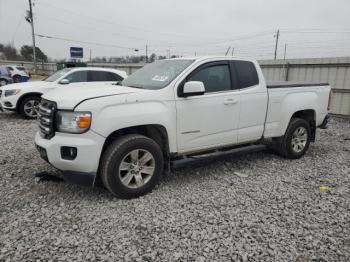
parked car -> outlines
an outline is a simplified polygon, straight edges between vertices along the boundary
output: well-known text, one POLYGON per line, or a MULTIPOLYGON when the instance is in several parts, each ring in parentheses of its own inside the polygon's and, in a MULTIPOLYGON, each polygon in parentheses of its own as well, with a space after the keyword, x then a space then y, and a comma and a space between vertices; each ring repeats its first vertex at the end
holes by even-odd
POLYGON ((7 67, 11 74, 11 76, 15 84, 16 83, 25 82, 29 80, 30 76, 29 75, 23 66, 15 65, 7 65, 7 67))
POLYGON ((13 80, 9 71, 6 66, 0 66, 0 87, 9 84, 13 83, 13 80))
POLYGON ((44 95, 39 110, 39 131, 36 135, 35 142, 42 157, 58 169, 62 170, 66 180, 80 184, 93 186, 99 179, 111 193, 122 198, 138 197, 151 191, 159 180, 164 170, 169 168, 178 161, 210 156, 254 144, 267 144, 277 153, 285 158, 294 159, 302 157, 316 137, 316 128, 327 124, 330 95, 330 86, 326 84, 278 83, 266 84, 261 69, 256 61, 223 57, 198 57, 157 61, 138 70, 117 86, 107 85, 103 88, 94 86, 77 86, 69 92, 67 88, 57 89, 44 95))
POLYGON ((1 88, 2 92, 0 90, 0 104, 4 109, 19 112, 24 118, 31 119, 36 118, 41 96, 49 91, 59 87, 65 86, 71 83, 92 82, 114 82, 121 81, 128 76, 124 71, 106 68, 83 67, 81 68, 66 68, 58 71, 44 80, 42 81, 37 81, 13 84, 10 86, 1 88))

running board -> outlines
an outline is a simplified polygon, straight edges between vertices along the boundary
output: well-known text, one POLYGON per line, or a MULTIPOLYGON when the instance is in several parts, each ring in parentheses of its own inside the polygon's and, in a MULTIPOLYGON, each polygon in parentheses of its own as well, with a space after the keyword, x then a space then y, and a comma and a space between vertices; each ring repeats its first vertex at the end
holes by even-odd
POLYGON ((218 159, 225 156, 240 156, 246 154, 258 152, 262 151, 266 149, 266 145, 251 145, 247 146, 226 150, 217 150, 214 152, 195 155, 185 156, 180 159, 172 160, 171 163, 171 168, 174 169, 182 168, 182 167, 193 164, 197 164, 201 163, 206 162, 209 160, 213 160, 218 159))

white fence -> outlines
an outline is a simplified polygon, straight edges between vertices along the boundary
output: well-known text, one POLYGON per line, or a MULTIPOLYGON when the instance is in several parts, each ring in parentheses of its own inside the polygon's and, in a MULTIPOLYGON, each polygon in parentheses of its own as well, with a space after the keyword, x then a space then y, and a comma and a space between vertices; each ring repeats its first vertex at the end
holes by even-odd
MULTIPOLYGON (((343 58, 331 58, 309 59, 273 60, 267 60, 259 61, 266 79, 269 81, 279 81, 283 80, 290 81, 313 82, 328 82, 332 86, 333 94, 331 108, 331 112, 334 114, 346 116, 350 116, 350 57, 345 57, 343 58)), ((102 63, 88 63, 88 66, 109 67, 119 69, 125 71, 129 74, 134 72, 143 66, 142 64, 124 64, 102 63)), ((42 74, 50 74, 56 71, 57 69, 56 63, 38 63, 38 72, 42 74)), ((29 69, 33 69, 33 64, 30 62, 8 61, 0 61, 0 64, 20 64, 29 69)))

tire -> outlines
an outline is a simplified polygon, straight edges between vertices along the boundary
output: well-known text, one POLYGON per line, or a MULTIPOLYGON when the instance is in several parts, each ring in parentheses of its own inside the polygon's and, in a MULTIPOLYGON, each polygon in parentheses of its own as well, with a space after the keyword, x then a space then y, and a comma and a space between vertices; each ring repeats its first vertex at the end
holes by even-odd
POLYGON ((141 135, 133 134, 129 135, 126 135, 116 140, 110 144, 104 153, 101 162, 100 173, 103 184, 112 194, 119 198, 127 199, 134 198, 144 195, 152 191, 155 186, 159 181, 163 171, 164 163, 163 154, 159 145, 151 139, 141 135))
POLYGON ((6 79, 0 79, 0 87, 3 86, 7 85, 8 83, 6 79))
POLYGON ((290 159, 296 159, 300 158, 305 154, 309 147, 310 143, 311 133, 311 129, 309 123, 303 119, 297 118, 292 118, 289 124, 285 135, 277 140, 273 151, 277 152, 281 156, 290 159))
POLYGON ((13 79, 14 83, 18 83, 21 82, 21 76, 20 75, 17 75, 13 76, 13 79))
POLYGON ((19 112, 24 119, 33 119, 37 118, 37 116, 38 108, 40 104, 41 98, 37 96, 31 96, 22 100, 19 107, 19 112))
POLYGON ((3 79, 0 79, 0 87, 3 86, 7 85, 8 84, 7 80, 3 79))

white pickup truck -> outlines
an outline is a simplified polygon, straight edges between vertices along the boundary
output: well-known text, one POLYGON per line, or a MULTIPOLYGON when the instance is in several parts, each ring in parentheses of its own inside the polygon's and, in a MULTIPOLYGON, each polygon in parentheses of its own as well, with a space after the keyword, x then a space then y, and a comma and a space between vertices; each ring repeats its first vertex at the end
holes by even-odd
POLYGON ((39 111, 39 130, 34 141, 42 157, 58 169, 62 170, 66 180, 79 184, 92 186, 98 181, 102 181, 105 187, 116 196, 123 198, 137 197, 151 191, 159 180, 162 173, 170 168, 175 161, 224 152, 254 144, 266 144, 281 156, 292 159, 298 158, 304 155, 309 146, 315 139, 316 128, 327 124, 331 88, 328 84, 308 84, 282 83, 266 84, 261 70, 257 61, 225 57, 197 57, 163 60, 155 62, 142 68, 123 81, 116 84, 83 86, 68 90, 64 88, 57 89, 44 95, 39 111))

